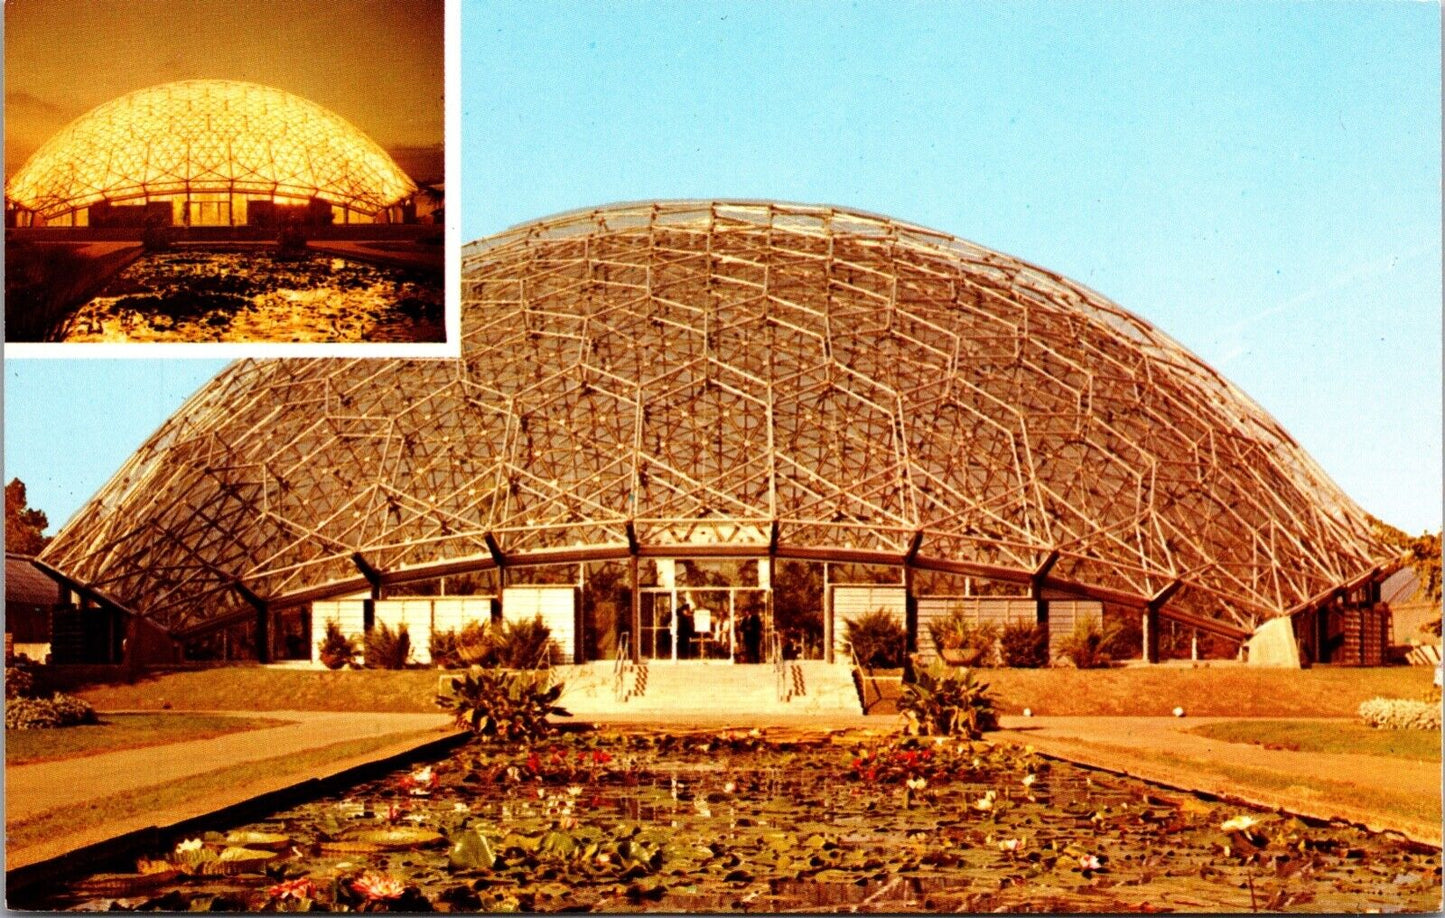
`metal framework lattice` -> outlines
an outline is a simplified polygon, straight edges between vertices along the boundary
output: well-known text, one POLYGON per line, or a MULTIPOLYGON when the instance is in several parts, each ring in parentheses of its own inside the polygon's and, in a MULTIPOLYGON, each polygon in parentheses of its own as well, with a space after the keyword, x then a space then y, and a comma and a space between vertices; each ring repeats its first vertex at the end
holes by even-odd
POLYGON ((319 199, 370 215, 416 192, 416 186, 378 145, 340 116, 293 94, 256 84, 223 80, 188 80, 138 90, 98 106, 65 127, 45 143, 6 184, 6 199, 48 219, 105 200, 116 202, 176 195, 222 193, 319 199))
POLYGON ((677 203, 620 205, 527 224, 467 247, 463 260, 462 360, 287 360, 238 362, 197 393, 64 528, 43 559, 183 635, 239 617, 257 605, 275 609, 362 586, 506 565, 639 556, 766 556, 911 565, 1158 609, 1164 616, 1234 630, 1317 603, 1388 573, 1391 553, 1372 536, 1364 514, 1262 409, 1206 365, 1140 319, 1062 277, 947 235, 865 214, 777 203, 677 203))

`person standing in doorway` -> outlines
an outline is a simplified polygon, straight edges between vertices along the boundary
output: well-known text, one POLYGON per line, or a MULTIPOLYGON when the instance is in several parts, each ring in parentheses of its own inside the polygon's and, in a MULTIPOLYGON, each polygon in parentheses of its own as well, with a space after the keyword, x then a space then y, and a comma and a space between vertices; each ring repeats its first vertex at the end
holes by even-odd
POLYGON ((749 609, 739 625, 744 648, 744 662, 751 663, 761 663, 761 649, 762 623, 755 609, 749 609))

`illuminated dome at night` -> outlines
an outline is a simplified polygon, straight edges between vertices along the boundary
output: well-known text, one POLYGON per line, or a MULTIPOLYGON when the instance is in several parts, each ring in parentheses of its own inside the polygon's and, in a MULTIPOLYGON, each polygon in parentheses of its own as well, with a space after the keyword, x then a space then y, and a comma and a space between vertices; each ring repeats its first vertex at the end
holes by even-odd
POLYGON ((97 205, 171 206, 171 222, 178 225, 245 225, 273 205, 299 206, 316 199, 332 206, 338 223, 367 219, 413 194, 417 187, 380 147, 343 118, 311 102, 281 90, 244 82, 221 80, 186 80, 138 90, 96 107, 51 137, 6 184, 7 202, 54 225, 95 225, 92 212, 97 205))
POLYGON ((878 566, 1138 609, 1239 638, 1266 620, 1307 610, 1376 584, 1393 569, 1392 553, 1373 536, 1365 515, 1267 413, 1211 368, 1140 318, 1061 276, 939 232, 841 209, 759 202, 670 202, 610 206, 543 219, 472 244, 462 252, 462 360, 266 360, 235 363, 192 397, 66 525, 41 560, 179 636, 377 585, 398 586, 440 576, 634 558, 750 559, 878 566))

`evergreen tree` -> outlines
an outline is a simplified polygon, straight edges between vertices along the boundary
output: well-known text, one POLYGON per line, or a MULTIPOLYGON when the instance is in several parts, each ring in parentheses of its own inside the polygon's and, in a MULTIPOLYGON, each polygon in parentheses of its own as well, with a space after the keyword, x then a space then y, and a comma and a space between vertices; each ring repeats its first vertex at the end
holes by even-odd
POLYGON ((29 555, 38 554, 51 539, 42 532, 50 525, 44 511, 28 507, 26 485, 16 477, 5 486, 5 551, 29 555))

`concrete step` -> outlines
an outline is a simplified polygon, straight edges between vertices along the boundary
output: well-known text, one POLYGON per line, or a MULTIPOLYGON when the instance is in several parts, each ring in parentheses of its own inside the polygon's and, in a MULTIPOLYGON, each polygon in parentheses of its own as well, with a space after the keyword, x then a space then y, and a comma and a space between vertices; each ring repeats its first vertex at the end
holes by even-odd
POLYGON ((556 676, 566 686, 559 703, 575 715, 624 713, 691 712, 809 714, 862 714, 861 705, 848 664, 813 661, 789 661, 786 665, 786 685, 780 693, 777 672, 771 664, 735 664, 724 661, 653 661, 624 667, 619 691, 617 669, 614 661, 601 661, 557 668, 556 676))

